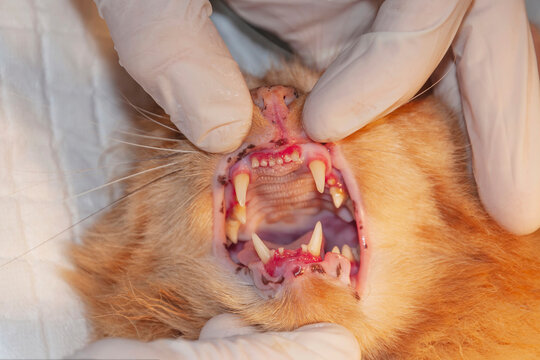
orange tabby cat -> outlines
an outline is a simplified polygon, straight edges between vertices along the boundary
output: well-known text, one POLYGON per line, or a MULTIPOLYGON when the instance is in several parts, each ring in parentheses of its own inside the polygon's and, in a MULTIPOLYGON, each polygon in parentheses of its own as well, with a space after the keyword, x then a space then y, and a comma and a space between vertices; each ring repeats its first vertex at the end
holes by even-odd
POLYGON ((442 358, 525 359, 540 358, 540 234, 517 238, 503 230, 485 213, 478 199, 471 176, 467 173, 465 145, 461 134, 448 112, 431 97, 418 100, 367 126, 337 144, 315 144, 305 137, 300 122, 303 101, 318 76, 295 64, 258 81, 251 79, 254 113, 252 129, 242 148, 229 155, 217 155, 200 152, 177 134, 162 128, 152 129, 154 136, 172 138, 178 141, 151 140, 146 144, 171 150, 167 151, 148 149, 136 150, 143 160, 135 171, 161 167, 126 180, 125 196, 87 232, 83 244, 72 249, 77 270, 70 279, 84 300, 96 337, 117 336, 149 340, 162 337, 181 337, 196 339, 202 326, 212 316, 226 312, 238 314, 248 323, 266 330, 290 330, 309 323, 332 322, 345 326, 356 336, 365 359, 427 359, 442 358))

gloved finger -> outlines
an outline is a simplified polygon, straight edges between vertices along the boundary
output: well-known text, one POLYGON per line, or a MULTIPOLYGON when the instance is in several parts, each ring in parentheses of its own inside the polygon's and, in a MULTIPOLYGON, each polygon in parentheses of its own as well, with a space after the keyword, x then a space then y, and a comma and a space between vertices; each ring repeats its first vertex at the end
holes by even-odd
POLYGON ((487 0, 476 0, 467 17, 453 46, 456 62, 464 115, 473 152, 473 168, 481 199, 488 212, 506 229, 517 234, 531 233, 540 227, 540 96, 539 77, 534 47, 523 1, 487 0))
POLYGON ((203 341, 190 341, 182 339, 164 339, 146 343, 125 339, 109 339, 101 340, 88 346, 74 354, 69 358, 82 359, 86 358, 131 359, 158 358, 164 360, 171 359, 191 359, 204 360, 221 359, 225 360, 248 359, 330 359, 360 359, 360 352, 358 343, 352 334, 343 327, 333 324, 315 324, 303 327, 291 332, 277 332, 259 333, 221 338, 214 338, 203 341))
POLYGON ((471 0, 410 0, 406 1, 388 0, 382 4, 372 27, 372 32, 360 36, 356 44, 343 52, 330 66, 318 81, 306 102, 303 115, 304 128, 312 139, 323 142, 339 140, 354 132, 373 120, 382 117, 408 101, 422 86, 441 60, 451 43, 464 15, 470 4, 471 0))
POLYGON ((190 1, 186 0, 96 0, 101 15, 106 21, 120 59, 120 63, 130 74, 156 101, 170 115, 172 120, 188 139, 201 149, 212 152, 228 152, 238 147, 250 128, 252 112, 252 104, 250 95, 241 73, 210 19, 211 7, 207 0, 190 1))
POLYGON ((306 64, 322 69, 327 67, 343 49, 351 45, 356 38, 369 29, 377 13, 380 1, 376 0, 364 1, 330 1, 308 0, 275 0, 262 2, 258 0, 234 0, 227 3, 232 8, 248 22, 277 35, 294 49, 296 55, 300 56, 306 64))

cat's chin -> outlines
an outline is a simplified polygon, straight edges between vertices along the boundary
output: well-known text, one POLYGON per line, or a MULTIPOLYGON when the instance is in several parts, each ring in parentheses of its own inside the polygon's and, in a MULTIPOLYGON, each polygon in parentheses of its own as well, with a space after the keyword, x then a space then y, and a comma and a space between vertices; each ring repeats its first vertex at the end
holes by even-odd
POLYGON ((362 201, 355 179, 337 145, 313 143, 298 126, 298 115, 294 110, 294 104, 298 95, 293 88, 275 86, 256 89, 252 94, 268 130, 264 132, 265 136, 253 137, 237 151, 224 157, 217 168, 214 181, 214 254, 244 282, 252 283, 264 297, 272 298, 282 294, 284 289, 307 277, 320 277, 346 287, 350 287, 358 293, 362 290, 365 271, 367 241, 365 237, 362 201))

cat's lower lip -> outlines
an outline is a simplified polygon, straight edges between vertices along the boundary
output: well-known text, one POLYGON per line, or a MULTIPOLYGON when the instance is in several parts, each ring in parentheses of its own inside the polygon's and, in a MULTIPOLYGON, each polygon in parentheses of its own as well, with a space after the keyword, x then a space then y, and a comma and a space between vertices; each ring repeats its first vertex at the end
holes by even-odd
POLYGON ((214 190, 214 247, 216 255, 242 276, 249 278, 260 291, 274 294, 277 288, 305 274, 330 277, 359 289, 363 248, 367 247, 364 236, 361 200, 354 178, 349 172, 337 146, 333 144, 324 145, 307 141, 287 143, 278 141, 257 146, 249 145, 224 159, 218 168, 214 190), (308 242, 315 222, 321 222, 325 240, 320 249, 310 249, 308 242), (254 234, 260 234, 263 240, 256 247, 251 240, 254 234))

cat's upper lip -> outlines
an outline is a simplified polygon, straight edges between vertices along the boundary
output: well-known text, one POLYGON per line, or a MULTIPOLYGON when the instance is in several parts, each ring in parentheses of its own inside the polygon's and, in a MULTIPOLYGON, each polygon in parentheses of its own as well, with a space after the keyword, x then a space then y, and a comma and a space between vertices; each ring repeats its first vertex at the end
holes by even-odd
POLYGON ((356 186, 352 176, 345 182, 343 172, 348 172, 336 144, 317 144, 304 138, 294 141, 274 141, 256 146, 247 145, 225 158, 217 170, 214 192, 215 215, 214 232, 214 247, 216 254, 230 266, 242 270, 241 274, 248 278, 262 291, 274 293, 277 287, 281 287, 288 277, 293 278, 309 273, 333 277, 358 289, 358 274, 362 252, 359 247, 365 241, 362 229, 362 218, 357 189, 351 195, 349 189, 356 186), (325 239, 319 242, 318 248, 309 245, 314 224, 321 221, 325 239), (261 241, 252 240, 255 233, 260 235, 261 241), (303 211, 312 212, 306 215, 303 211))

